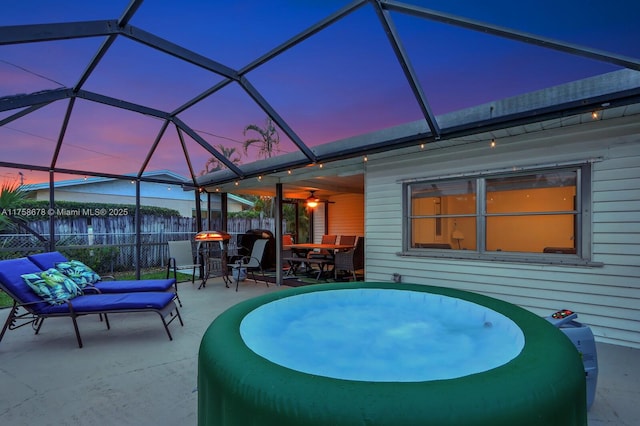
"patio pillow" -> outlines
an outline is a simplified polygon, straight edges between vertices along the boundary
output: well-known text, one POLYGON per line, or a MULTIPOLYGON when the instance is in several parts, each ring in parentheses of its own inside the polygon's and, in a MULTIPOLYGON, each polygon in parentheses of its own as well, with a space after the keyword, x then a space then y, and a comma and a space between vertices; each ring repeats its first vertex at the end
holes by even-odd
POLYGON ((75 282, 53 267, 45 271, 41 272, 20 275, 30 288, 32 288, 35 293, 51 304, 61 304, 70 299, 82 294, 81 289, 77 286, 75 282))
POLYGON ((55 265, 57 270, 73 280, 80 288, 84 288, 88 285, 94 284, 102 278, 95 271, 80 261, 76 260, 70 260, 63 262, 57 262, 55 265))

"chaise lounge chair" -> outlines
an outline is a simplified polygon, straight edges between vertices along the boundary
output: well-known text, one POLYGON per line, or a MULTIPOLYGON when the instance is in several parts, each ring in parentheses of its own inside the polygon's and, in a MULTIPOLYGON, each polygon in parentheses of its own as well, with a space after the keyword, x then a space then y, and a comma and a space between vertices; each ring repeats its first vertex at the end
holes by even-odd
MULTIPOLYGON (((106 294, 118 293, 159 292, 172 291, 175 295, 178 304, 182 307, 178 294, 177 287, 177 281, 173 278, 165 279, 133 280, 99 280, 91 284, 99 293, 106 294)), ((28 259, 44 271, 50 268, 56 268, 59 263, 65 263, 69 261, 63 254, 57 251, 45 252, 27 256, 28 259)))
POLYGON ((7 330, 13 330, 31 324, 35 330, 35 335, 39 333, 45 319, 51 317, 71 317, 79 348, 83 346, 77 322, 77 317, 90 314, 104 314, 107 329, 111 329, 107 314, 116 313, 145 312, 155 312, 160 316, 164 327, 169 339, 173 341, 168 325, 177 318, 182 326, 183 322, 177 307, 174 302, 174 293, 168 292, 146 292, 80 295, 76 296, 72 295, 65 299, 52 302, 37 294, 31 286, 22 277, 42 274, 42 269, 26 258, 20 258, 0 261, 0 288, 12 298, 14 302, 0 335, 0 342, 7 330))

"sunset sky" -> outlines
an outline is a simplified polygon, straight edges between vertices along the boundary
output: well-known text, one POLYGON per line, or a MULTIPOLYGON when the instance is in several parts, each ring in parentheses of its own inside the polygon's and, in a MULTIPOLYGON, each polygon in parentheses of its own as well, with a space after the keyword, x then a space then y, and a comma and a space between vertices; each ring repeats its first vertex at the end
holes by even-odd
MULTIPOLYGON (((371 4, 365 4, 355 12, 245 75, 307 145, 313 146, 423 118, 371 4)), ((619 69, 615 66, 394 12, 391 16, 435 115, 619 69)), ((328 0, 237 0, 146 0, 129 24, 237 70, 351 2, 328 0)), ((411 0, 406 3, 635 58, 640 58, 640 2, 629 0, 592 1, 578 0, 522 2, 490 0, 411 0)), ((119 36, 82 89, 169 112, 221 81, 222 77, 119 36)), ((57 167, 109 173, 138 173, 163 123, 158 119, 80 99, 76 101, 57 167)), ((74 86, 105 37, 0 46, 0 97, 74 86)), ((242 135, 247 124, 263 125, 267 116, 238 84, 232 84, 177 116, 213 146, 235 147, 243 163, 255 160, 256 152, 243 152, 242 142, 253 134, 242 135)), ((69 100, 62 100, 0 127, 0 162, 49 166, 69 100)), ((3 2, 0 26, 61 22, 118 19, 129 4, 128 0, 28 0, 3 2)), ((174 126, 170 126, 146 170, 166 169, 185 176, 189 174, 174 126)), ((45 173, 0 166, 0 181, 17 180, 21 171, 27 184, 49 179, 45 173)), ((185 134, 188 151, 196 173, 201 171, 210 155, 185 134)), ((279 153, 292 152, 296 148, 282 132, 279 153)), ((0 112, 0 120, 15 114, 16 110, 0 112)), ((57 179, 79 178, 60 174, 57 179)))

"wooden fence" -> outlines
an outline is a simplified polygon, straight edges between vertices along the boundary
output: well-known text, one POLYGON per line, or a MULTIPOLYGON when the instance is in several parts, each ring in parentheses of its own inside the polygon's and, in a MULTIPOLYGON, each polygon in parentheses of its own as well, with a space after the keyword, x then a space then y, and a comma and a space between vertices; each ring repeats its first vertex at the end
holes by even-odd
MULTIPOLYGON (((75 254, 79 257, 89 255, 100 258, 98 264, 99 272, 109 272, 135 269, 136 251, 136 232, 134 216, 115 216, 113 217, 92 217, 90 222, 86 217, 75 217, 58 219, 54 222, 55 230, 55 248, 63 252, 75 254)), ((167 241, 180 240, 194 241, 196 230, 196 219, 183 217, 167 217, 144 215, 140 218, 140 233, 141 239, 140 268, 165 267, 168 256, 167 241)), ((48 249, 46 244, 27 232, 19 234, 0 234, 0 258, 19 257, 48 249)), ((253 219, 229 218, 227 224, 227 231, 233 235, 241 234, 251 229, 265 229, 275 232, 274 218, 253 219)), ((50 221, 29 222, 31 228, 48 240, 50 221)), ((221 229, 219 220, 213 223, 212 229, 221 229)), ((207 220, 203 220, 203 229, 207 229, 209 225, 207 220)), ((231 250, 235 247, 235 237, 230 243, 231 250)))

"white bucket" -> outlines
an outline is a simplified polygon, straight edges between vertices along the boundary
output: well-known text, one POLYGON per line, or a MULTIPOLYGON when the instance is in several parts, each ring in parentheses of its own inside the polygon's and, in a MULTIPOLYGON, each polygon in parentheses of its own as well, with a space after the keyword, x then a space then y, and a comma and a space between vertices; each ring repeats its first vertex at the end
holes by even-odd
POLYGON ((233 279, 237 281, 244 281, 247 277, 247 269, 245 268, 233 268, 232 275, 233 279))

